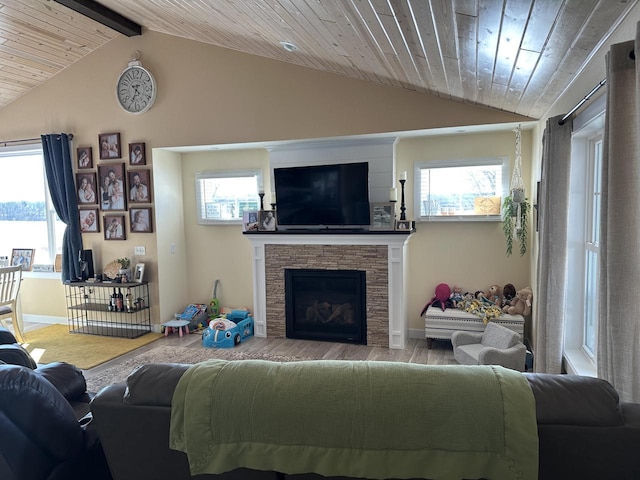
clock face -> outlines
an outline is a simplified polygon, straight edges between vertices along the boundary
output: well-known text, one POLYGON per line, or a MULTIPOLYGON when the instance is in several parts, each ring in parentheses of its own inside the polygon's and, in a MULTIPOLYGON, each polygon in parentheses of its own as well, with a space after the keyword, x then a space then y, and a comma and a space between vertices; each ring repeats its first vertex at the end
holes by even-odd
POLYGON ((156 95, 156 84, 152 75, 144 68, 137 66, 131 66, 124 70, 118 79, 116 92, 119 103, 126 112, 139 114, 145 112, 153 105, 156 95))

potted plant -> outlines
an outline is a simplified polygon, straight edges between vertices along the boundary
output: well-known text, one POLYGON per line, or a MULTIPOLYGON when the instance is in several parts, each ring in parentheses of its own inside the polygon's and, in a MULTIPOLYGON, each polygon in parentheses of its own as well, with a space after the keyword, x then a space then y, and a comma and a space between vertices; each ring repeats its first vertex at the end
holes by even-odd
POLYGON ((526 253, 527 247, 528 225, 528 218, 530 209, 530 205, 527 199, 523 197, 519 203, 515 202, 511 196, 506 196, 503 201, 502 214, 503 231, 506 238, 506 252, 507 256, 511 256, 513 249, 513 242, 515 238, 520 243, 520 255, 522 256, 526 253))
POLYGON ((122 258, 116 259, 116 262, 120 264, 120 268, 118 274, 122 280, 122 281, 127 282, 131 281, 132 276, 131 275, 130 263, 131 264, 129 257, 124 257, 122 258), (121 278, 124 274, 126 280, 121 278))

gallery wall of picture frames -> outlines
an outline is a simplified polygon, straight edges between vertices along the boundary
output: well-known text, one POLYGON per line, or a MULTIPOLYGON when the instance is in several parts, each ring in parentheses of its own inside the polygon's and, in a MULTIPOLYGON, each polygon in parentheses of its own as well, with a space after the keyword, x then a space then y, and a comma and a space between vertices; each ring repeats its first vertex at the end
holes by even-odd
POLYGON ((94 163, 93 146, 79 146, 76 150, 76 173, 75 177, 81 233, 98 233, 102 231, 105 240, 125 240, 127 233, 153 233, 151 168, 141 168, 147 166, 146 147, 145 142, 132 142, 128 144, 128 149, 122 148, 120 132, 98 134, 99 163, 94 163), (123 162, 123 155, 127 161, 123 162))

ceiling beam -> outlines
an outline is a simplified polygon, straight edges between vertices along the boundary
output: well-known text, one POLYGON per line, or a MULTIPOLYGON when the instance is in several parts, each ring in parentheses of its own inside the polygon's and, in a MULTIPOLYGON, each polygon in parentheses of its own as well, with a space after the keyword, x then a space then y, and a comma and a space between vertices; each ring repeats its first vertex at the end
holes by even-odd
POLYGON ((141 35, 142 31, 142 27, 136 23, 108 8, 92 0, 54 0, 55 2, 67 7, 116 31, 129 37, 141 35))

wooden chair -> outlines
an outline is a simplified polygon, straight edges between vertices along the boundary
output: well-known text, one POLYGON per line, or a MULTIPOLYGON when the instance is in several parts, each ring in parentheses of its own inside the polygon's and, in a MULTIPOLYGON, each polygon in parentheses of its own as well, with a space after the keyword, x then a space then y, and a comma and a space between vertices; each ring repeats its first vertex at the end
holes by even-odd
POLYGON ((13 266, 11 267, 4 267, 0 268, 0 324, 7 327, 4 319, 11 318, 14 333, 19 342, 24 343, 24 337, 22 333, 22 328, 18 313, 17 301, 22 278, 22 266, 13 266))

